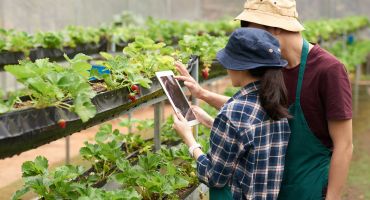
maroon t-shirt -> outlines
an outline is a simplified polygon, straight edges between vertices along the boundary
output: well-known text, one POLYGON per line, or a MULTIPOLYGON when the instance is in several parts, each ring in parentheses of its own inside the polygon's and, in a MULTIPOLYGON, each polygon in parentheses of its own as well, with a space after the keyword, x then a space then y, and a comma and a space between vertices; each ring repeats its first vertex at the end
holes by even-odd
MULTIPOLYGON (((337 120, 352 119, 352 98, 351 87, 347 72, 343 64, 341 63, 333 56, 318 45, 315 45, 309 53, 306 66, 302 88, 301 97, 301 105, 305 117, 311 130, 322 143, 329 148, 334 147, 329 133, 327 121, 329 120, 337 120)), ((289 105, 294 104, 298 77, 299 67, 298 65, 297 67, 289 69, 284 69, 284 77, 286 86, 288 91, 289 105)))

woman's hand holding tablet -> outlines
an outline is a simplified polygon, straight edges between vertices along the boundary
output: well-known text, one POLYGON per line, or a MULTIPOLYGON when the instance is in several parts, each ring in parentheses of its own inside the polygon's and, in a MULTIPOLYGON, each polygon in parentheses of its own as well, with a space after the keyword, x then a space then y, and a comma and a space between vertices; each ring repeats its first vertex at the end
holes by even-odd
POLYGON ((177 115, 181 114, 187 121, 187 125, 189 126, 193 126, 199 123, 195 115, 192 110, 190 105, 186 98, 186 97, 177 81, 174 77, 174 75, 172 71, 164 71, 160 72, 157 72, 156 75, 158 79, 174 110, 177 114, 177 115))

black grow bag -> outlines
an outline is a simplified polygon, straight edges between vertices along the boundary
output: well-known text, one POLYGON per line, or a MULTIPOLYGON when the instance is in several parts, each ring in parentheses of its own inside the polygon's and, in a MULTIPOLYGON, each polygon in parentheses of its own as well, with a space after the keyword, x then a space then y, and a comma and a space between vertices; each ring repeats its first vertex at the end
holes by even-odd
POLYGON ((34 61, 38 59, 49 58, 50 61, 60 61, 64 59, 64 55, 63 57, 64 52, 60 49, 54 48, 46 48, 38 47, 40 48, 32 49, 30 53, 30 58, 33 62, 34 61))
POLYGON ((103 51, 104 52, 108 51, 107 50, 108 44, 108 40, 104 38, 97 43, 77 44, 75 48, 71 47, 64 47, 63 49, 64 53, 70 57, 73 57, 78 54, 81 53, 88 55, 97 54, 103 51))
MULTIPOLYGON (((91 100, 96 107, 98 113, 91 119, 84 124, 76 114, 63 109, 52 107, 42 109, 30 108, 25 109, 3 114, 0 115, 0 159, 15 155, 51 142, 87 128, 104 122, 117 117, 126 112, 149 101, 162 97, 164 93, 156 77, 152 77, 152 84, 150 89, 140 88, 141 93, 137 97, 137 101, 131 102, 128 97, 129 93, 128 88, 123 88, 111 91, 104 92, 99 94, 91 100), (64 119, 67 123, 66 128, 62 129, 56 124, 60 119, 64 119)), ((192 57, 189 63, 189 69, 193 69, 194 65, 198 62, 198 57, 192 57)), ((210 72, 210 77, 214 77, 213 73, 218 71, 216 67, 210 72)), ((222 67, 222 73, 226 72, 222 67)))
POLYGON ((98 94, 92 101, 97 109, 97 113, 95 117, 84 123, 81 120, 76 114, 65 110, 54 107, 50 107, 42 109, 30 108, 0 115, 0 158, 9 157, 51 142, 87 128, 117 117, 124 112, 141 104, 164 95, 160 85, 156 78, 152 78, 153 83, 151 89, 140 88, 141 93, 136 102, 131 102, 128 97, 129 92, 127 88, 123 88, 98 94), (56 123, 62 118, 68 123, 65 129, 60 128, 56 123))
POLYGON ((1 51, 0 54, 0 69, 3 70, 3 67, 6 65, 14 64, 18 64, 18 61, 21 60, 25 58, 25 56, 23 52, 15 52, 5 51, 1 51))
POLYGON ((127 41, 121 41, 115 44, 116 52, 120 52, 121 51, 131 43, 135 41, 132 39, 131 39, 127 41))

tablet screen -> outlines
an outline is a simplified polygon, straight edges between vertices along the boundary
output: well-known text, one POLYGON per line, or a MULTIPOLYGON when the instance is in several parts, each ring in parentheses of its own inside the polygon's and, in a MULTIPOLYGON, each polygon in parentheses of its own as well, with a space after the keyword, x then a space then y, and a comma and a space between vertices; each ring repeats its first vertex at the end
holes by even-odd
POLYGON ((168 75, 166 76, 161 76, 160 78, 167 92, 175 107, 175 109, 181 113, 187 121, 191 121, 196 120, 196 118, 193 113, 186 98, 178 84, 173 75, 168 75))

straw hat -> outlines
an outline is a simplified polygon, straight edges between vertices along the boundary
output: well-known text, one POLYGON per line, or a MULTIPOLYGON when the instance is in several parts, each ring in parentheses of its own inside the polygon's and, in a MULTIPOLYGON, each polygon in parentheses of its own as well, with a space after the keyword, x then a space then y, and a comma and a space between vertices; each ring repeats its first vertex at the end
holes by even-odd
POLYGON ((305 29, 302 25, 298 20, 298 13, 296 7, 296 0, 247 0, 244 6, 244 11, 240 15, 235 18, 237 20, 241 20, 263 25, 273 27, 277 27, 288 31, 297 32, 303 31, 305 29))

